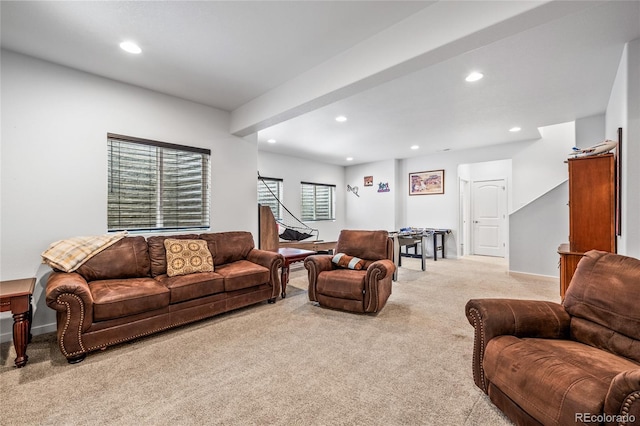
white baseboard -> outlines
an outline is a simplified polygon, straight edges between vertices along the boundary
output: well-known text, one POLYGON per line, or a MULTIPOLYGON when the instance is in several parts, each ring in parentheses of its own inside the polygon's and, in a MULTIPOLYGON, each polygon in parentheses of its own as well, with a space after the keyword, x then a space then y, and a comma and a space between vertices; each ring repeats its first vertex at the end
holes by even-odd
MULTIPOLYGON (((32 326, 31 332, 32 336, 44 334, 54 332, 56 331, 56 326, 55 322, 50 324, 43 325, 37 326, 32 326)), ((10 332, 0 333, 0 343, 11 342, 13 339, 13 334, 12 329, 10 332)))

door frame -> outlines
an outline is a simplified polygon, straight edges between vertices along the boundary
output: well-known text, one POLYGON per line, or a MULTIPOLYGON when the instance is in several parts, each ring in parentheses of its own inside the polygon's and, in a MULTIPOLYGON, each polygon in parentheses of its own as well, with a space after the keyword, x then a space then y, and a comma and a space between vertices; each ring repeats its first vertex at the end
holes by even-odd
POLYGON ((469 179, 459 177, 459 227, 460 231, 459 242, 459 251, 460 257, 472 254, 472 250, 470 234, 470 227, 471 219, 470 214, 471 210, 471 196, 470 192, 471 184, 469 179))

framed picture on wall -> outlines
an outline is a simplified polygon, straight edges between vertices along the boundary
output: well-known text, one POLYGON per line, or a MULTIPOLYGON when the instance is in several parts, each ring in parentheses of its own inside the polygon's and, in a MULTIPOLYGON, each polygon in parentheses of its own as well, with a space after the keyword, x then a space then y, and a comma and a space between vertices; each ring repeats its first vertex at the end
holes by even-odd
POLYGON ((409 195, 425 195, 444 194, 444 170, 435 170, 431 171, 427 171, 411 173, 409 175, 409 195))

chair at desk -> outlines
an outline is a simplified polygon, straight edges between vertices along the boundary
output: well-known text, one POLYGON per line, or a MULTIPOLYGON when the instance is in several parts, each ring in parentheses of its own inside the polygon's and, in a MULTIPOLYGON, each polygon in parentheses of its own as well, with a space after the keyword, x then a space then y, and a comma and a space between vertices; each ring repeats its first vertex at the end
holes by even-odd
POLYGON ((304 264, 308 271, 309 283, 308 296, 310 301, 317 301, 321 306, 353 312, 364 313, 371 313, 380 311, 384 306, 391 293, 392 287, 392 276, 396 269, 393 260, 393 242, 386 231, 342 230, 338 239, 335 251, 336 255, 312 255, 306 258, 304 264), (343 262, 345 256, 349 257, 350 262, 343 262))

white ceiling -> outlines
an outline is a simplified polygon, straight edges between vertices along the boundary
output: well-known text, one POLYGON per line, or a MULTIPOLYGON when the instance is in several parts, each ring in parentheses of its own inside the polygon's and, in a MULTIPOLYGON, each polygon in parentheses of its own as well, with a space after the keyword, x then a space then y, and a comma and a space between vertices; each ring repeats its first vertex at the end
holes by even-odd
MULTIPOLYGON (((426 155, 444 149, 455 150, 538 138, 538 127, 604 113, 625 42, 640 37, 640 1, 589 2, 581 10, 527 29, 511 31, 508 36, 369 88, 270 127, 258 129, 258 149, 342 165, 426 155), (473 69, 482 71, 486 77, 473 85, 463 79, 473 69), (348 116, 348 122, 338 124, 334 119, 338 115, 348 116), (523 128, 518 134, 507 130, 516 125, 523 128), (355 157, 350 164, 344 158, 355 157), (265 142, 273 137, 275 144, 265 142)), ((110 2, 0 2, 2 47, 88 72, 187 99, 232 112, 268 92, 275 92, 285 83, 403 22, 414 14, 429 11, 435 2, 403 1, 308 1, 110 2), (126 39, 138 41, 144 52, 135 57, 120 50, 117 44, 126 39)))

